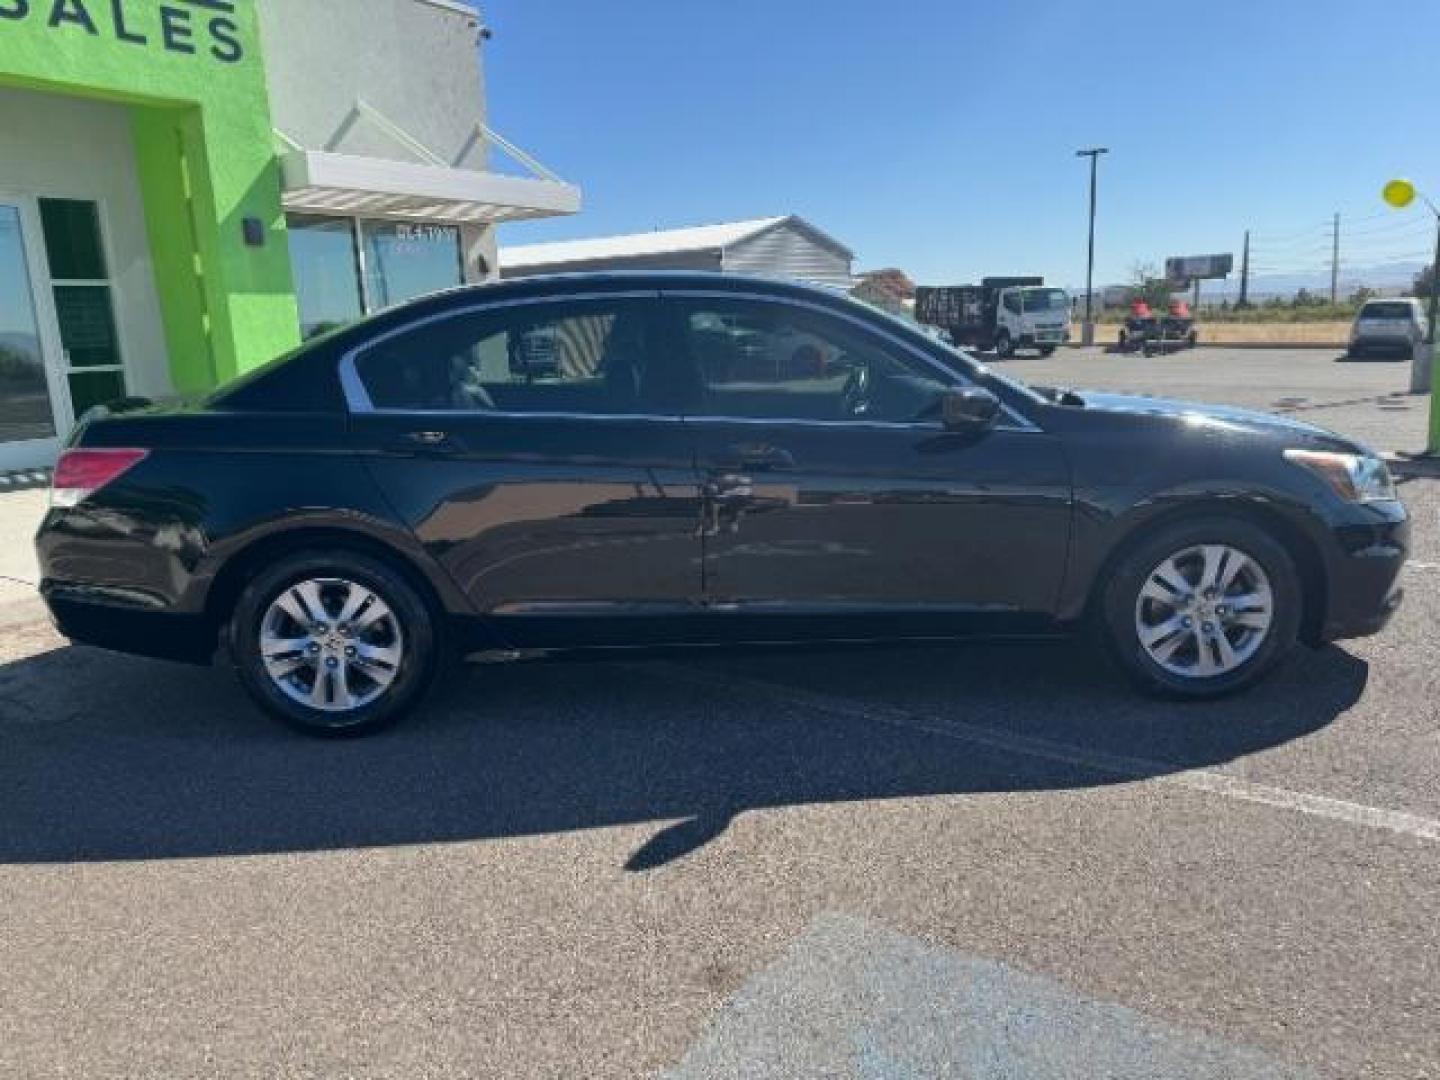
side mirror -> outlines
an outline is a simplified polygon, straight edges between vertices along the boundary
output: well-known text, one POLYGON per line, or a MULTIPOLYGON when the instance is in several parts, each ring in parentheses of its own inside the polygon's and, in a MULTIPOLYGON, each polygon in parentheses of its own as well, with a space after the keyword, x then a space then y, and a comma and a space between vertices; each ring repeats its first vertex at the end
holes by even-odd
POLYGON ((941 416, 944 427, 951 431, 977 431, 991 427, 999 417, 1001 404, 997 396, 988 389, 973 386, 949 389, 943 393, 941 403, 941 416))

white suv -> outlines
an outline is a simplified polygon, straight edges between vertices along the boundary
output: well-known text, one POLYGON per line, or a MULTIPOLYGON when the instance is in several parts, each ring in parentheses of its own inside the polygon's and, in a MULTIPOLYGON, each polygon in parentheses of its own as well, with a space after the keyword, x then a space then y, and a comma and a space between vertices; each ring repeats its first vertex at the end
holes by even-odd
POLYGON ((1381 349, 1404 353, 1408 357, 1414 346, 1425 339, 1428 329, 1427 318, 1421 301, 1414 298, 1370 299, 1360 309, 1353 324, 1350 338, 1349 355, 1358 357, 1368 351, 1381 349))

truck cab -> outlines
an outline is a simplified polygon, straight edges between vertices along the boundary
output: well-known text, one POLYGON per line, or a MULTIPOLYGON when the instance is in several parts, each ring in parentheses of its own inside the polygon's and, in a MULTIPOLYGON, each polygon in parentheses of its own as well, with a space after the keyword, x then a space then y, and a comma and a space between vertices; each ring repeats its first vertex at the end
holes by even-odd
POLYGON ((998 356, 1005 357, 1013 354, 1016 349, 1035 348, 1043 356, 1050 356, 1060 344, 1068 341, 1070 333, 1070 302, 1068 294, 1062 289, 1040 285, 1007 286, 998 290, 993 347, 998 356))
POLYGON ((955 346, 994 350, 998 357, 1009 357, 1019 348, 1032 348, 1047 356, 1070 337, 1070 300, 1065 290, 1045 286, 1041 277, 986 277, 980 285, 923 286, 916 289, 915 315, 918 322, 940 329, 955 346))

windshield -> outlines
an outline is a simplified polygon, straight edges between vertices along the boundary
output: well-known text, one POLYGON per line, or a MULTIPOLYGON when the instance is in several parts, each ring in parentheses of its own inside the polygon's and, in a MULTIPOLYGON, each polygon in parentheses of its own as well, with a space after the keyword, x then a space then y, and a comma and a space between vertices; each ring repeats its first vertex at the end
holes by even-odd
POLYGON ((1068 294, 1063 290, 1056 288, 1030 288, 1021 290, 1023 309, 1026 313, 1035 312, 1060 311, 1068 310, 1069 304, 1068 294))

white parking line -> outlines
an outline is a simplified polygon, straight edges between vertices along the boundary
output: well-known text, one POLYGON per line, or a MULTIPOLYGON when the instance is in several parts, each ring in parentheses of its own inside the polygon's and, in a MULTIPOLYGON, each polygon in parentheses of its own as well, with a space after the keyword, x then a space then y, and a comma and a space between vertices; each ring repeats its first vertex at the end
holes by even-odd
POLYGON ((1440 820, 1257 783, 1206 770, 1176 770, 1175 766, 1161 761, 1106 754, 1053 741, 949 719, 929 717, 881 705, 858 703, 850 700, 750 678, 707 675, 679 665, 667 665, 678 678, 711 688, 744 691, 797 707, 868 722, 882 723, 1011 753, 1088 769, 1100 773, 1170 783, 1212 794, 1368 828, 1373 828, 1440 843, 1440 820))
POLYGON ((1440 563, 1421 562, 1411 560, 1404 565, 1409 569, 1428 570, 1440 570, 1440 563))

